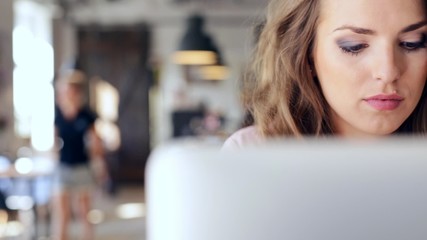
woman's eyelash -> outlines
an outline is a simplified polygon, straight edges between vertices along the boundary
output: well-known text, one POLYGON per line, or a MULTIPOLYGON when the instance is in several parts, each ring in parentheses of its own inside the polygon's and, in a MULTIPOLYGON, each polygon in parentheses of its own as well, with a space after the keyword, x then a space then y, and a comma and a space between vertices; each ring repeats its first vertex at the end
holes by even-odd
POLYGON ((424 34, 422 34, 422 36, 420 40, 416 42, 401 42, 399 45, 403 48, 409 52, 415 51, 420 49, 425 48, 427 47, 426 35, 424 34))
MULTIPOLYGON (((427 38, 426 34, 422 34, 420 40, 415 42, 405 41, 399 43, 400 48, 401 47, 408 52, 412 52, 416 51, 420 49, 427 48, 427 38)), ((362 44, 357 44, 351 45, 345 44, 339 45, 339 47, 344 53, 349 54, 356 56, 360 53, 366 48, 370 46, 369 45, 365 43, 360 43, 362 44)))
POLYGON ((345 53, 357 56, 363 49, 368 47, 370 45, 366 44, 355 44, 357 45, 343 46, 339 46, 341 50, 345 53))

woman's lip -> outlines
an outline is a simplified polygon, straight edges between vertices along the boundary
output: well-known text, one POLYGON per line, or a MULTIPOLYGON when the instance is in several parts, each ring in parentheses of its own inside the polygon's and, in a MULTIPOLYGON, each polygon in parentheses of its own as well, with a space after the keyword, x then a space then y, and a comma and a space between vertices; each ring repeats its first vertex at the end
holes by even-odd
POLYGON ((400 101, 404 98, 397 94, 380 94, 373 96, 364 99, 367 100, 391 100, 400 101))
POLYGON ((404 98, 399 95, 395 94, 380 94, 378 95, 372 96, 365 99, 364 99, 369 105, 377 110, 383 111, 388 110, 393 110, 399 107, 399 106, 404 99, 404 98))

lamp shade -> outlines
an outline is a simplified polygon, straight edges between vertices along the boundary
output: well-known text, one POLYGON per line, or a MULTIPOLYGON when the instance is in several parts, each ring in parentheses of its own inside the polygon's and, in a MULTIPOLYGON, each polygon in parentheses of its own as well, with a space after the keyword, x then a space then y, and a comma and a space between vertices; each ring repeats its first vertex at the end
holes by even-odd
POLYGON ((229 70, 225 63, 221 53, 218 49, 216 45, 212 39, 211 44, 213 50, 216 54, 215 61, 213 64, 204 65, 200 67, 201 78, 204 80, 223 80, 227 79, 229 74, 229 70))
POLYGON ((200 72, 201 70, 201 76, 203 80, 223 80, 227 79, 229 74, 229 70, 227 66, 224 63, 222 56, 218 53, 216 58, 216 62, 214 64, 202 66, 201 67, 200 72))
POLYGON ((204 32, 204 20, 202 16, 196 14, 189 17, 187 21, 187 28, 185 33, 179 45, 179 49, 174 55, 174 62, 178 64, 191 65, 201 65, 214 64, 216 61, 216 53, 217 51, 212 42, 211 38, 208 34, 204 32))
POLYGON ((203 80, 223 80, 227 79, 229 74, 229 70, 227 66, 219 64, 217 65, 211 65, 203 66, 200 71, 201 71, 201 76, 203 80))

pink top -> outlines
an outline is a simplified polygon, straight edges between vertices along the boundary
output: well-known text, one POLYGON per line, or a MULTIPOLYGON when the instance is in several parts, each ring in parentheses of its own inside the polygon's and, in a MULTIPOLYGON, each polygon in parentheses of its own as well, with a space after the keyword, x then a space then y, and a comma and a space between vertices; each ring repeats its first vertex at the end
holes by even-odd
POLYGON ((237 149, 242 148, 248 146, 255 145, 264 142, 265 140, 261 135, 258 129, 254 126, 250 126, 241 129, 232 134, 229 138, 227 138, 222 147, 222 149, 237 149))

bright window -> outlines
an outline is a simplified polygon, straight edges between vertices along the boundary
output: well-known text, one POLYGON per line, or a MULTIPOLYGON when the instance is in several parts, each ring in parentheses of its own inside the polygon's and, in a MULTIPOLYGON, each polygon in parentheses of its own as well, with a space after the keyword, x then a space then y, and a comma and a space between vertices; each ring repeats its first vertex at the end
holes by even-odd
POLYGON ((30 139, 35 150, 44 151, 50 150, 53 146, 54 140, 54 130, 53 126, 54 112, 54 92, 52 83, 54 72, 54 53, 51 43, 52 41, 51 16, 49 8, 36 2, 22 0, 15 2, 14 8, 15 14, 15 25, 13 33, 13 58, 15 66, 14 73, 13 92, 14 98, 15 130, 18 136, 30 139))

